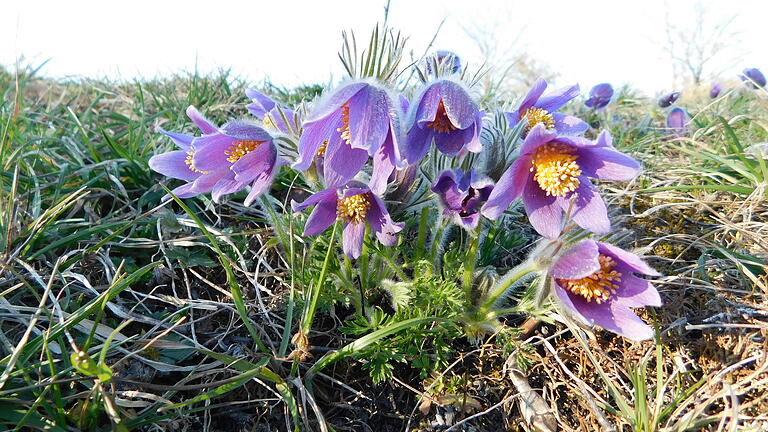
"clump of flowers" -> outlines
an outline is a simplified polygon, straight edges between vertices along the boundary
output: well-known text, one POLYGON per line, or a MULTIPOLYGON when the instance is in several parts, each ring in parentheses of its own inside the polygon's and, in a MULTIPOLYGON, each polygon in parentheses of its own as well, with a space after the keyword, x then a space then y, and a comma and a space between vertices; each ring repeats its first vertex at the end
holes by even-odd
MULTIPOLYGON (((651 338, 652 332, 630 308, 661 305, 660 296, 649 282, 635 275, 655 276, 655 272, 634 254, 589 237, 612 231, 608 209, 594 180, 629 182, 641 173, 640 163, 615 147, 608 131, 591 130, 588 122, 567 113, 568 104, 580 97, 578 84, 548 91, 548 83, 540 78, 516 105, 493 99, 481 104, 482 89, 454 52, 438 52, 415 63, 412 81, 399 70, 402 42, 391 35, 369 45, 379 53, 356 58, 348 46, 342 57, 349 77, 316 99, 290 107, 253 88, 247 91, 249 119, 231 120, 218 127, 191 106, 186 112, 201 131, 198 137, 160 130, 180 148, 151 158, 149 165, 156 172, 186 182, 171 192, 180 199, 210 192, 217 203, 226 195, 247 191, 243 200, 246 207, 268 192, 276 177, 284 173, 293 185, 290 208, 283 209, 286 220, 303 225, 303 241, 309 243, 315 235, 327 241, 313 243, 325 248, 321 276, 332 270, 340 285, 347 287, 361 317, 367 310, 365 289, 374 285, 404 291, 421 276, 444 277, 443 284, 460 286, 465 316, 449 318, 470 328, 492 329, 511 288, 535 278, 529 287, 582 325, 595 325, 635 340, 651 338), (502 232, 510 226, 509 210, 520 200, 529 223, 544 239, 524 238, 535 252, 513 269, 497 269, 503 276, 481 285, 477 263, 482 250, 494 250, 496 236, 486 235, 490 228, 502 232), (503 175, 491 178, 486 166, 503 166, 503 175), (335 237, 341 237, 341 257, 336 256, 335 237), (465 230, 450 230, 453 224, 465 230)), ((605 109, 613 96, 613 88, 607 82, 593 87, 584 103, 595 110, 605 109)), ((308 334, 318 294, 314 290, 301 323, 301 352, 307 352, 308 334)), ((681 130, 681 108, 672 109, 668 127, 681 130)), ((662 98, 661 106, 670 106, 680 94, 673 93, 662 98)), ((399 311, 410 297, 395 302, 399 311)))

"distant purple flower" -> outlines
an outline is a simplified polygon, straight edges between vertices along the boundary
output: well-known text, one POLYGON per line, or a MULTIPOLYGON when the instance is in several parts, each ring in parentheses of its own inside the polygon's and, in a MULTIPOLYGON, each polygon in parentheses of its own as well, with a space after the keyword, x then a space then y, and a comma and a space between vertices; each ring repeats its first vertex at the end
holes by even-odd
POLYGON ((555 130, 561 134, 576 135, 585 132, 589 126, 583 121, 576 117, 556 112, 560 108, 579 95, 579 88, 577 84, 552 91, 545 96, 542 96, 548 85, 544 79, 538 79, 515 111, 505 113, 509 127, 513 127, 523 120, 527 120, 526 132, 531 130, 534 126, 541 124, 548 130, 555 130))
POLYGON ((554 293, 560 302, 573 316, 589 325, 596 325, 627 338, 638 341, 653 338, 653 330, 634 313, 631 309, 647 306, 661 306, 662 303, 658 292, 650 282, 632 274, 635 273, 654 276, 659 275, 638 256, 610 244, 588 240, 584 240, 572 246, 555 261, 548 273, 553 281, 554 293))
POLYGON ((713 99, 718 97, 723 89, 723 85, 719 83, 714 83, 711 87, 709 95, 713 99))
POLYGON ((767 86, 766 85, 766 78, 760 70, 756 68, 749 68, 743 70, 741 77, 742 81, 746 82, 750 86, 755 89, 767 86))
POLYGON ((404 159, 409 164, 414 164, 420 161, 428 151, 433 140, 441 152, 450 156, 455 156, 467 150, 476 153, 482 150, 479 137, 482 126, 482 118, 484 114, 461 84, 447 79, 441 79, 428 84, 410 106, 407 123, 410 127, 404 147, 401 151, 404 159))
POLYGON ((659 99, 658 103, 660 107, 665 108, 670 106, 676 102, 680 96, 681 92, 673 92, 666 94, 659 99))
POLYGON ((465 173, 460 169, 443 171, 431 189, 438 195, 443 208, 443 214, 453 217, 455 223, 469 229, 477 228, 480 218, 480 208, 487 200, 493 188, 493 182, 486 177, 478 175, 472 169, 465 173))
POLYGON ((445 50, 439 50, 425 58, 425 66, 428 74, 434 74, 433 67, 433 62, 435 62, 439 65, 446 65, 449 72, 454 73, 460 72, 462 67, 460 57, 453 52, 445 50))
POLYGON ((690 117, 684 109, 677 107, 669 111, 666 120, 666 126, 669 131, 675 135, 680 136, 685 135, 688 131, 690 121, 690 117))
POLYGON ((257 118, 262 121, 265 127, 272 128, 287 134, 292 132, 296 133, 298 129, 296 122, 296 112, 289 108, 283 106, 271 98, 256 90, 252 89, 246 89, 246 95, 252 102, 246 106, 249 112, 257 118))
POLYGON ((590 91, 589 98, 585 101, 585 106, 595 109, 595 111, 599 111, 605 108, 610 103, 614 93, 613 87, 607 83, 602 83, 594 86, 590 91))
POLYGON ((299 142, 299 160, 293 164, 294 169, 305 170, 311 166, 319 151, 323 149, 324 161, 323 176, 327 186, 334 188, 343 186, 358 174, 367 161, 369 156, 373 156, 373 170, 369 186, 375 193, 380 194, 386 189, 387 181, 391 173, 400 162, 399 149, 397 144, 400 124, 398 113, 399 103, 395 103, 385 89, 366 81, 357 81, 341 86, 315 105, 311 113, 304 123, 304 129, 299 142))
POLYGON ((580 137, 566 137, 547 131, 543 125, 537 125, 529 134, 521 147, 520 156, 502 175, 482 209, 482 214, 490 219, 497 219, 509 206, 513 200, 522 195, 523 203, 531 225, 542 235, 549 238, 556 238, 562 230, 563 212, 571 208, 571 219, 583 228, 596 233, 605 233, 609 231, 610 225, 605 205, 589 177, 603 180, 628 181, 636 177, 641 171, 639 163, 630 157, 616 150, 607 131, 602 132, 594 142, 580 137))
POLYGON ((324 231, 332 225, 337 219, 343 221, 343 250, 348 257, 355 259, 360 256, 367 222, 378 239, 384 246, 394 246, 397 242, 396 234, 402 230, 404 224, 393 222, 382 200, 365 185, 358 182, 351 182, 343 188, 329 188, 318 192, 311 196, 302 203, 292 202, 293 211, 300 211, 315 204, 315 208, 307 220, 303 235, 315 235, 324 231))

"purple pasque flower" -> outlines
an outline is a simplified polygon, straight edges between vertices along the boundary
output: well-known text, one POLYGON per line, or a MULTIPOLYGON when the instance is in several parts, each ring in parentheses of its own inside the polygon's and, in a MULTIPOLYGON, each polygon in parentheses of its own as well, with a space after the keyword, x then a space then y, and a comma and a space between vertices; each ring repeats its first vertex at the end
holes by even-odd
POLYGON ((588 124, 576 117, 556 112, 560 108, 579 95, 579 88, 578 84, 558 89, 542 96, 548 85, 546 81, 540 78, 533 85, 519 106, 515 111, 505 113, 510 128, 515 126, 523 120, 527 120, 526 133, 539 124, 543 125, 547 130, 556 130, 559 134, 574 135, 581 134, 589 128, 588 124))
POLYGON ((570 210, 570 218, 582 228, 597 233, 609 232, 610 226, 606 207, 596 188, 588 178, 596 178, 602 180, 628 181, 636 177, 641 171, 640 164, 632 158, 620 152, 613 147, 610 134, 604 130, 594 142, 581 137, 565 137, 549 131, 542 125, 536 125, 526 138, 520 150, 520 156, 504 173, 495 186, 482 210, 482 214, 492 220, 497 219, 509 206, 514 199, 521 196, 530 224, 542 235, 549 238, 557 238, 562 229, 564 212, 570 210))
POLYGON ((755 89, 767 86, 766 85, 766 78, 760 70, 756 68, 748 68, 743 70, 741 77, 741 79, 751 87, 755 89))
POLYGON ((441 65, 445 65, 447 69, 450 73, 457 73, 461 71, 462 67, 460 57, 454 52, 446 50, 438 50, 424 59, 425 67, 428 74, 434 74, 437 72, 433 70, 433 63, 437 64, 439 69, 441 65))
POLYGON ((399 106, 384 88, 372 81, 354 81, 341 86, 317 103, 303 125, 304 130, 299 141, 299 160, 292 165, 296 169, 305 170, 310 167, 320 151, 324 157, 323 174, 326 185, 332 188, 342 187, 359 173, 367 161, 369 156, 373 156, 373 169, 369 185, 376 194, 384 193, 389 176, 400 163, 398 143, 400 131, 399 106))
MULTIPOLYGON (((217 179, 226 174, 226 168, 216 171, 201 170, 195 164, 193 159, 200 144, 193 142, 197 137, 174 132, 170 132, 158 127, 157 131, 171 138, 181 150, 175 150, 152 156, 147 164, 153 170, 168 177, 184 180, 188 182, 172 191, 178 198, 188 198, 205 193, 210 192, 217 179)), ((194 106, 189 106, 186 110, 187 116, 196 124, 203 134, 217 133, 217 127, 203 116, 194 106)), ((169 199, 171 195, 166 195, 163 199, 169 199)))
POLYGON ((688 131, 690 120, 689 114, 683 108, 676 107, 669 111, 666 120, 666 127, 671 133, 677 136, 685 135, 688 131))
POLYGON ((199 177, 197 190, 211 191, 214 202, 218 202, 221 196, 237 192, 250 185, 251 190, 244 201, 245 206, 249 205, 258 197, 269 189, 275 176, 283 162, 279 156, 272 135, 260 127, 244 121, 229 121, 213 132, 194 139, 192 143, 195 147, 195 151, 191 158, 192 168, 211 175, 199 177))
POLYGON ((658 103, 660 107, 665 108, 670 106, 677 101, 681 94, 680 92, 671 92, 664 95, 659 99, 658 103))
POLYGON ((386 246, 394 246, 397 242, 396 234, 402 230, 404 224, 393 222, 383 202, 372 190, 362 183, 354 181, 341 188, 330 188, 317 192, 301 203, 292 202, 293 211, 300 211, 315 204, 315 208, 307 220, 304 231, 304 235, 316 235, 326 230, 337 220, 341 220, 343 224, 343 250, 348 257, 355 259, 360 256, 367 224, 369 224, 379 241, 386 246))
POLYGON ((479 138, 482 127, 482 119, 484 112, 479 108, 463 85, 449 79, 440 79, 427 84, 410 105, 407 123, 409 127, 405 145, 401 150, 403 158, 408 164, 417 164, 426 154, 433 141, 439 151, 449 156, 456 156, 465 151, 477 153, 483 149, 479 138))
POLYGON ((601 83, 596 85, 590 90, 589 97, 585 102, 585 106, 592 108, 596 111, 599 111, 605 108, 610 103, 614 93, 613 87, 608 83, 601 83))
POLYGON ((475 229, 478 225, 480 218, 480 209, 487 200, 493 189, 493 181, 470 170, 465 173, 460 169, 443 171, 430 189, 437 194, 442 205, 444 215, 451 216, 455 223, 467 229, 475 229))
POLYGON ((275 129, 286 134, 293 132, 295 134, 298 130, 296 119, 296 111, 286 107, 262 93, 254 89, 246 89, 245 94, 252 102, 246 106, 249 112, 255 117, 262 121, 264 127, 275 129))
POLYGON ((571 315, 589 325, 596 325, 627 338, 638 341, 653 338, 653 330, 630 309, 648 306, 661 306, 662 303, 658 292, 650 282, 634 275, 633 273, 654 276, 660 275, 636 255, 610 244, 588 240, 584 240, 572 246, 556 259, 548 272, 548 276, 552 278, 555 296, 571 315))
POLYGON ((720 94, 723 89, 723 85, 720 83, 713 83, 710 90, 709 95, 711 99, 717 98, 720 94))

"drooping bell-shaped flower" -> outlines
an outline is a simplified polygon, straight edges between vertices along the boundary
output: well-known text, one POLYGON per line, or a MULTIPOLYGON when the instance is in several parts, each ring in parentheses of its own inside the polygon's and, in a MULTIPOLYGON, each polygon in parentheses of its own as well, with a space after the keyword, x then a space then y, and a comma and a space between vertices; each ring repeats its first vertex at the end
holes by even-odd
POLYGON ((405 224, 393 222, 382 200, 365 185, 359 182, 354 181, 341 188, 330 188, 317 192, 301 203, 292 202, 293 211, 300 211, 315 204, 315 208, 307 220, 304 231, 304 235, 315 235, 324 231, 332 225, 337 219, 343 222, 343 250, 348 257, 355 259, 360 256, 367 225, 369 225, 379 241, 386 246, 394 246, 397 242, 397 233, 401 231, 405 224))
POLYGON ((690 122, 690 116, 684 109, 677 107, 669 111, 666 120, 666 127, 671 133, 677 136, 682 136, 687 134, 690 122))
POLYGON ((449 156, 456 156, 466 151, 477 153, 483 150, 479 138, 482 127, 482 118, 484 114, 479 108, 463 85, 448 79, 442 79, 429 83, 414 100, 410 105, 408 116, 408 136, 400 153, 408 164, 417 164, 426 154, 433 141, 439 151, 449 156))
POLYGON ((286 134, 293 132, 296 133, 298 130, 296 119, 296 111, 287 107, 283 106, 273 99, 254 89, 246 89, 246 96, 252 101, 246 107, 252 115, 262 121, 263 125, 268 128, 274 129, 286 134))
POLYGON ((387 90, 372 81, 356 81, 344 85, 329 94, 316 104, 303 125, 304 130, 299 142, 299 159, 292 166, 296 169, 305 170, 309 168, 321 150, 324 156, 323 168, 325 184, 332 188, 342 187, 359 173, 369 156, 373 156, 373 170, 369 184, 374 193, 381 194, 386 188, 387 180, 392 172, 400 163, 398 143, 400 130, 399 103, 395 103, 387 90))
POLYGON ((548 130, 554 130, 561 134, 570 135, 575 135, 583 133, 589 128, 588 124, 576 117, 556 112, 560 108, 579 95, 579 88, 578 84, 558 89, 543 96, 548 84, 544 79, 538 79, 515 111, 505 113, 510 129, 522 121, 526 121, 526 133, 537 125, 541 124, 548 130))
POLYGON ((650 282, 634 275, 634 273, 652 276, 659 275, 638 256, 610 244, 588 240, 584 240, 572 246, 556 259, 548 272, 556 297, 569 314, 588 325, 596 325, 627 338, 638 341, 653 338, 653 330, 636 315, 632 309, 648 306, 661 306, 662 302, 658 292, 650 282))
POLYGON ((602 132, 594 142, 580 137, 565 137, 549 131, 542 125, 536 125, 526 138, 520 150, 520 156, 504 173, 496 184, 482 210, 482 214, 490 219, 496 219, 507 209, 514 199, 521 196, 530 223, 542 236, 555 239, 562 232, 564 211, 571 211, 570 218, 582 228, 597 233, 606 233, 611 229, 605 204, 589 178, 596 178, 601 180, 630 181, 642 171, 639 162, 613 148, 611 135, 606 131, 602 132))
POLYGON ((671 92, 664 95, 659 99, 658 103, 660 107, 665 108, 670 106, 676 102, 680 96, 682 94, 679 92, 671 92))
POLYGON ((717 98, 720 94, 723 89, 723 85, 720 83, 713 83, 710 90, 709 95, 711 99, 717 98))
POLYGON ((460 169, 443 171, 430 189, 437 194, 443 209, 443 214, 451 217, 456 224, 470 230, 477 228, 480 218, 480 209, 487 200, 493 189, 493 182, 489 178, 479 175, 471 169, 465 173, 460 169))
POLYGON ((765 87, 766 85, 766 78, 760 70, 756 68, 748 68, 744 69, 740 78, 751 87, 755 89, 765 87))
POLYGON ((608 83, 603 83, 595 85, 590 91, 589 98, 585 102, 585 106, 592 108, 596 111, 600 111, 609 105, 614 93, 613 87, 608 83))

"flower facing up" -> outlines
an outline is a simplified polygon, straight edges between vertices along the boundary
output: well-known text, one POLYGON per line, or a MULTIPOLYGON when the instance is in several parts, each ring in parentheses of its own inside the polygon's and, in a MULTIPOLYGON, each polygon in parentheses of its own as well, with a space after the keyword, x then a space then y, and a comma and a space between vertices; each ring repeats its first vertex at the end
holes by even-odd
POLYGON ((602 132, 594 142, 580 137, 565 137, 549 131, 542 125, 537 125, 526 138, 520 150, 520 156, 504 173, 495 186, 482 210, 482 214, 490 219, 497 219, 509 206, 514 199, 521 196, 530 224, 542 235, 549 238, 556 238, 562 229, 564 211, 569 211, 573 221, 583 228, 596 233, 609 232, 610 226, 605 205, 597 190, 588 178, 596 178, 602 180, 629 181, 637 176, 641 169, 638 162, 613 148, 611 136, 606 131, 602 132))
POLYGON ((718 97, 723 89, 723 85, 720 83, 713 83, 711 87, 709 94, 710 98, 714 99, 718 97))
POLYGON ((749 68, 742 71, 741 79, 754 89, 760 88, 766 86, 766 78, 760 70, 756 68, 749 68))
POLYGON ((467 91, 462 85, 454 81, 446 79, 441 79, 428 84, 410 106, 407 123, 409 127, 406 143, 401 152, 405 161, 409 164, 416 164, 424 157, 433 141, 440 152, 450 156, 456 156, 465 151, 477 153, 483 150, 479 139, 484 112, 480 110, 467 91))
POLYGON ((215 202, 225 195, 237 192, 251 184, 251 190, 244 201, 244 205, 249 205, 259 196, 268 190, 279 168, 283 164, 272 136, 261 127, 242 121, 229 121, 215 131, 192 140, 195 150, 191 158, 191 167, 210 175, 201 176, 197 181, 196 191, 210 191, 215 202))
POLYGON ((246 89, 246 95, 252 102, 246 106, 249 112, 255 117, 262 121, 265 127, 274 129, 286 134, 293 132, 296 133, 298 129, 296 122, 296 111, 283 106, 274 100, 260 92, 253 89, 246 89))
POLYGON ((477 227, 480 219, 480 208, 487 200, 493 189, 493 182, 486 177, 478 175, 472 169, 465 173, 460 169, 443 171, 431 189, 437 194, 442 205, 444 214, 452 217, 455 223, 467 229, 473 229, 477 227))
MULTIPOLYGON (((181 150, 176 150, 156 155, 150 158, 148 165, 153 170, 168 177, 187 181, 187 183, 174 189, 173 194, 181 198, 188 198, 209 192, 220 178, 228 173, 226 167, 216 171, 199 169, 194 162, 194 157, 201 144, 195 142, 196 137, 168 131, 158 127, 158 132, 170 137, 181 150)), ((186 111, 187 115, 200 129, 203 134, 212 134, 217 132, 217 127, 203 116, 194 106, 189 106, 186 111)), ((165 199, 171 198, 168 194, 165 199)))
POLYGON ((548 272, 548 276, 552 278, 554 292, 557 298, 570 314, 589 325, 597 325, 632 340, 645 340, 653 337, 653 330, 634 313, 631 308, 650 306, 661 306, 661 299, 655 287, 647 280, 637 277, 633 273, 655 276, 659 274, 636 255, 612 245, 591 240, 584 240, 574 245, 556 259, 548 272))
POLYGON ((673 92, 666 94, 659 99, 658 103, 660 107, 665 108, 670 106, 676 102, 680 96, 681 92, 673 92))
POLYGON ((676 107, 669 111, 666 120, 666 127, 671 133, 677 136, 684 136, 688 131, 690 121, 690 117, 684 109, 676 107))
POLYGON ((323 175, 326 185, 332 188, 337 188, 343 186, 358 174, 367 161, 369 156, 373 156, 373 170, 369 186, 377 193, 383 193, 386 188, 388 178, 400 161, 399 150, 397 141, 400 132, 399 103, 395 103, 387 91, 373 82, 363 81, 356 81, 340 87, 316 104, 303 125, 304 129, 299 142, 299 159, 292 166, 297 169, 304 170, 308 169, 319 154, 324 156, 323 175))
POLYGON ((613 87, 607 83, 602 83, 594 86, 590 91, 589 98, 585 101, 585 105, 597 111, 599 111, 603 109, 610 103, 614 93, 613 87))
POLYGON ((324 231, 334 223, 337 219, 343 222, 343 250, 348 257, 355 259, 360 256, 367 223, 370 225, 378 240, 385 246, 394 246, 397 242, 397 233, 402 230, 404 224, 393 222, 382 200, 365 185, 354 180, 342 188, 330 188, 317 192, 301 203, 292 202, 293 211, 299 211, 315 204, 315 208, 307 220, 304 231, 304 235, 315 235, 324 231))
POLYGON ((538 79, 532 87, 517 109, 512 112, 505 113, 510 128, 515 126, 523 120, 527 121, 526 132, 530 131, 535 126, 541 124, 548 130, 555 130, 563 135, 580 134, 587 130, 589 126, 583 121, 575 117, 556 112, 560 108, 579 95, 579 86, 575 85, 555 90, 542 97, 548 83, 542 79, 538 79))

